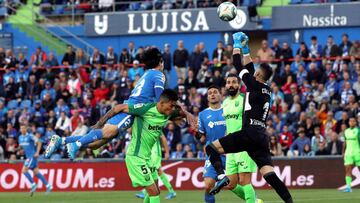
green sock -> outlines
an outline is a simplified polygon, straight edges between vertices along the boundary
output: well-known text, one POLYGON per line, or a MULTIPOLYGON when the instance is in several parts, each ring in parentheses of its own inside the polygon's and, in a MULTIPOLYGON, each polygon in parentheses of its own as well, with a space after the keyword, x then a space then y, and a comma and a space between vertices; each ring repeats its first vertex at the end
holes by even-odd
POLYGON ((174 191, 171 184, 168 179, 167 175, 164 173, 163 172, 160 176, 160 178, 164 185, 167 189, 169 192, 174 192, 174 191))
POLYGON ((245 195, 243 187, 241 185, 237 184, 235 188, 232 190, 231 191, 236 195, 242 199, 245 200, 245 195))
POLYGON ((147 193, 143 193, 145 194, 143 203, 150 203, 150 198, 148 194, 147 193))
POLYGON ((347 176, 345 177, 346 183, 346 185, 350 188, 351 188, 352 178, 351 176, 347 176))
POLYGON ((255 203, 256 199, 256 196, 255 191, 252 185, 250 184, 246 184, 248 185, 243 186, 243 191, 244 189, 246 203, 255 203))
POLYGON ((153 203, 160 203, 160 196, 158 195, 156 196, 150 196, 150 201, 148 202, 153 203))

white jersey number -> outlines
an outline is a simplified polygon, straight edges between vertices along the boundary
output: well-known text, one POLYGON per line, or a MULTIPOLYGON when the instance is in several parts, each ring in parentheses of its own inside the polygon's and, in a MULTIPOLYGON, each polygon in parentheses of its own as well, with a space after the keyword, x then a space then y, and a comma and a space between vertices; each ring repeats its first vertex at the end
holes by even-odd
POLYGON ((266 120, 266 117, 268 113, 270 105, 269 102, 266 102, 264 105, 263 110, 264 108, 263 120, 266 120))
POLYGON ((135 88, 136 89, 135 92, 130 96, 136 96, 134 97, 139 96, 140 96, 142 89, 145 83, 145 80, 143 79, 140 81, 139 81, 135 88))

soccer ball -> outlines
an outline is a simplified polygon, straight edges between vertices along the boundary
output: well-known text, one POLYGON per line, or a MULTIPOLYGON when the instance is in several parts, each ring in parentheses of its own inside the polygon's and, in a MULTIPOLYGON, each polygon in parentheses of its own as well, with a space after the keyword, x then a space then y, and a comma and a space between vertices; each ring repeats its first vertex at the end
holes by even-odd
POLYGON ((237 13, 237 9, 235 5, 233 3, 229 2, 224 2, 220 4, 217 9, 217 13, 220 19, 224 21, 230 21, 234 19, 236 17, 237 13))

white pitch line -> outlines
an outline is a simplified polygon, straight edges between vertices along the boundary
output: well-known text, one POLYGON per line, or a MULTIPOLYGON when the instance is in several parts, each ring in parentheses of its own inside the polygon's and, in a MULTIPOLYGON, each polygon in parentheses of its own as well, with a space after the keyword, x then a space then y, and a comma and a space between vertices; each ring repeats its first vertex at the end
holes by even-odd
MULTIPOLYGON (((315 201, 330 200, 350 200, 359 199, 360 201, 360 196, 359 198, 349 197, 347 198, 325 198, 309 199, 294 199, 294 202, 304 202, 315 201)), ((263 201, 266 203, 281 203, 284 201, 263 201)))

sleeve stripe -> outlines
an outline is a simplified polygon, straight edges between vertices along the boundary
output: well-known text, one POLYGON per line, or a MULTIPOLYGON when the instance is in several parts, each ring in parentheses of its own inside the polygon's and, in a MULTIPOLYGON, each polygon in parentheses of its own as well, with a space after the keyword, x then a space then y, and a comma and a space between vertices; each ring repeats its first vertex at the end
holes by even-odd
POLYGON ((199 132, 204 134, 204 131, 203 131, 199 129, 199 132))
POLYGON ((164 89, 164 87, 162 86, 154 86, 154 88, 159 88, 164 89))
POLYGON ((239 74, 239 76, 242 80, 243 75, 247 73, 248 73, 250 72, 246 69, 242 69, 239 74))

